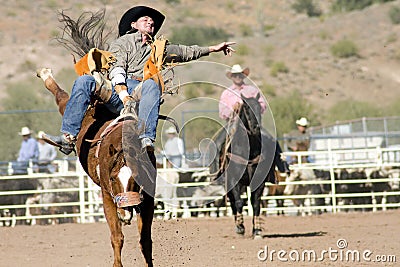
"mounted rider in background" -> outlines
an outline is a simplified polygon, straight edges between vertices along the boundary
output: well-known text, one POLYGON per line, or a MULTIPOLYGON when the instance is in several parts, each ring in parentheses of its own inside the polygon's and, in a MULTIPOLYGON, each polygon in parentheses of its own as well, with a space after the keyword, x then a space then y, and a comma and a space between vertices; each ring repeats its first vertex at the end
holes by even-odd
MULTIPOLYGON (((243 101, 241 96, 248 98, 256 97, 260 92, 260 90, 254 86, 248 85, 244 82, 245 78, 249 75, 250 71, 248 67, 243 69, 239 64, 234 64, 231 69, 226 72, 227 77, 232 80, 233 84, 222 92, 219 103, 219 116, 227 122, 227 125, 218 132, 213 140, 215 143, 218 151, 220 151, 226 141, 227 133, 232 126, 232 120, 238 112, 243 101)), ((289 166, 287 162, 281 158, 282 150, 277 140, 273 140, 276 144, 274 160, 274 164, 278 169, 282 173, 290 174, 289 166)), ((261 108, 261 112, 264 113, 267 105, 264 97, 260 96, 258 100, 261 108)), ((218 162, 214 161, 209 172, 213 173, 218 172, 220 167, 218 162)), ((262 135, 264 135, 266 139, 264 140, 271 140, 274 138, 263 128, 261 128, 262 135)))

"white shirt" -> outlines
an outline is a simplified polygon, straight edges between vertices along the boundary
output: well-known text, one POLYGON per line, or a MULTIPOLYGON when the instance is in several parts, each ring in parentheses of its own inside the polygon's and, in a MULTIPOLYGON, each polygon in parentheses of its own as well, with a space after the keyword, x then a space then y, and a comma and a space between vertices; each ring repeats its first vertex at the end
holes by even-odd
POLYGON ((168 139, 164 147, 164 152, 166 156, 179 156, 184 154, 184 149, 183 140, 180 138, 176 136, 175 137, 168 139))
POLYGON ((38 160, 42 162, 50 162, 54 160, 56 158, 57 154, 55 147, 47 143, 43 143, 38 142, 39 154, 38 160))

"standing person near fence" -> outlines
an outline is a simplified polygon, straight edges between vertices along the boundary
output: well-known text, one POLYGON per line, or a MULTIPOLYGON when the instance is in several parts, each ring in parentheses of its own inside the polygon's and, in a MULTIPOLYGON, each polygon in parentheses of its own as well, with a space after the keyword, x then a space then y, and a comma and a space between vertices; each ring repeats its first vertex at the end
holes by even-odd
POLYGON ((173 167, 178 168, 182 166, 182 162, 184 157, 184 145, 183 140, 179 137, 175 127, 171 126, 164 132, 167 134, 168 138, 164 146, 164 153, 168 161, 168 163, 169 167, 173 167))
POLYGON ((35 161, 37 161, 39 156, 39 152, 38 145, 37 141, 30 135, 32 135, 32 131, 27 127, 22 127, 20 132, 18 133, 23 139, 20 148, 17 160, 19 162, 29 162, 30 160, 35 161))
POLYGON ((43 140, 43 135, 46 134, 42 131, 39 131, 37 135, 38 146, 39 152, 38 162, 39 172, 45 171, 46 172, 54 173, 56 168, 52 165, 52 161, 57 157, 57 152, 54 146, 51 145, 47 143, 43 140))
MULTIPOLYGON (((304 151, 308 151, 310 146, 310 137, 307 131, 308 125, 309 127, 309 122, 307 118, 305 117, 301 117, 300 119, 296 120, 296 122, 297 130, 292 132, 288 134, 287 143, 288 141, 288 149, 291 151, 299 152, 304 151)), ((310 162, 309 161, 307 156, 306 156, 302 156, 301 159, 302 163, 310 162)), ((295 157, 291 159, 291 163, 298 163, 298 159, 299 158, 295 157)))

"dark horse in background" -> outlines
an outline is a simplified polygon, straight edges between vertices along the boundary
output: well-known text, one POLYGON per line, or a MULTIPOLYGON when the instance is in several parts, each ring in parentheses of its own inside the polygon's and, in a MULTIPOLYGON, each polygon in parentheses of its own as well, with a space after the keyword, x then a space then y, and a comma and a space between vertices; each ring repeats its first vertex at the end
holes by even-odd
MULTIPOLYGON (((236 233, 243 235, 245 231, 243 213, 244 200, 240 197, 250 185, 251 193, 250 199, 253 210, 253 228, 252 233, 254 238, 262 238, 262 231, 260 219, 260 208, 261 198, 266 182, 270 182, 275 183, 275 177, 274 173, 275 165, 275 155, 276 143, 274 139, 261 129, 261 107, 258 100, 261 94, 254 98, 247 98, 242 95, 243 104, 241 106, 234 122, 229 123, 225 129, 226 135, 224 142, 219 151, 219 158, 216 159, 217 163, 217 171, 215 172, 215 164, 211 166, 210 171, 212 174, 217 173, 217 180, 223 180, 225 184, 227 193, 235 221, 236 229, 236 233)), ((215 140, 217 145, 218 151, 220 140, 215 140)), ((225 136, 218 134, 217 139, 225 136)))
MULTIPOLYGON (((118 117, 119 114, 112 113, 101 103, 95 101, 89 107, 85 114, 80 131, 77 137, 76 148, 79 160, 84 170, 97 185, 101 187, 104 211, 111 235, 111 242, 114 253, 114 267, 122 267, 121 254, 124 241, 122 226, 131 223, 135 211, 137 215, 137 223, 142 253, 144 257, 146 266, 153 266, 152 252, 151 228, 154 212, 154 197, 156 173, 154 152, 148 151, 142 151, 138 137, 140 133, 137 128, 137 120, 134 116, 118 117)), ((88 37, 91 30, 96 31, 96 27, 104 16, 104 12, 92 14, 91 18, 85 22, 83 15, 75 22, 65 15, 61 13, 63 22, 67 25, 64 31, 68 30, 71 36, 78 38, 77 42, 84 40, 91 41, 88 37)), ((37 71, 37 75, 44 81, 44 85, 54 96, 62 116, 70 96, 56 83, 50 69, 43 68, 37 71)), ((76 47, 87 53, 95 42, 84 43, 86 47, 76 47)))

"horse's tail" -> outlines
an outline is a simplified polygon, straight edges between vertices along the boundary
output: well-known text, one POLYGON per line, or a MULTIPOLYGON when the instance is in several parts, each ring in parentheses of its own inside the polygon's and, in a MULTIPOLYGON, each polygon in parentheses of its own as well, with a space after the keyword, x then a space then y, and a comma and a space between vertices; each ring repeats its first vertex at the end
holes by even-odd
POLYGON ((80 57, 82 57, 88 53, 90 49, 95 48, 103 50, 107 50, 108 46, 107 42, 111 34, 111 30, 106 28, 105 13, 105 9, 102 9, 94 13, 92 12, 83 12, 76 21, 72 19, 62 11, 58 13, 59 18, 58 19, 63 25, 61 34, 54 39, 57 41, 67 49, 80 57))

